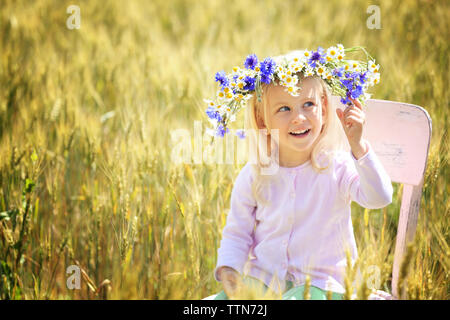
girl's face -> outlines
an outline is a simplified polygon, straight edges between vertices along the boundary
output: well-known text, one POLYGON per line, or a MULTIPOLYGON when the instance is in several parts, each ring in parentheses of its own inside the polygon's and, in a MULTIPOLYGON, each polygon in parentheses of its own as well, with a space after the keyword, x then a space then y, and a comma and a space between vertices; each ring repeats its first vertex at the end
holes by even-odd
POLYGON ((286 92, 284 87, 280 85, 271 85, 270 92, 267 100, 268 116, 267 122, 270 129, 279 129, 279 162, 281 166, 290 167, 297 166, 309 160, 313 148, 317 142, 323 127, 325 119, 326 109, 321 96, 321 88, 316 79, 309 77, 305 77, 301 83, 301 89, 299 92, 299 96, 295 97, 286 92))

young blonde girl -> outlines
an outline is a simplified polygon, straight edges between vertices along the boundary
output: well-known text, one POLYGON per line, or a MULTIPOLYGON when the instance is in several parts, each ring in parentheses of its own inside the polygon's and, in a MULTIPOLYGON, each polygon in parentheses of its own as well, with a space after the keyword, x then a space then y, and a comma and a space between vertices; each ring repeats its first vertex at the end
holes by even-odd
POLYGON ((359 101, 348 97, 352 103, 342 111, 333 104, 329 88, 320 77, 298 73, 300 90, 298 96, 291 96, 278 81, 262 84, 261 102, 254 94, 247 107, 246 126, 251 148, 255 153, 236 178, 231 197, 231 204, 218 253, 218 260, 214 273, 216 280, 221 281, 224 289, 215 299, 227 299, 235 296, 239 288, 260 286, 265 290, 279 295, 284 299, 302 299, 307 284, 312 299, 341 299, 344 292, 344 280, 348 252, 353 262, 357 257, 356 245, 352 228, 350 204, 354 201, 367 208, 382 208, 392 201, 392 188, 391 181, 368 142, 361 137, 366 118, 359 101))

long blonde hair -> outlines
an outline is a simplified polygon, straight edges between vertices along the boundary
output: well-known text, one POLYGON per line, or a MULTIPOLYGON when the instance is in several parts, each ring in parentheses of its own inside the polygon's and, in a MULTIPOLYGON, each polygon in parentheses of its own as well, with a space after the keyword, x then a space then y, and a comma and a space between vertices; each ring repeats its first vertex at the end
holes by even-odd
MULTIPOLYGON (((254 175, 254 178, 252 186, 253 194, 258 203, 269 204, 264 200, 270 198, 266 195, 263 195, 264 187, 269 184, 281 182, 275 178, 279 175, 269 175, 263 174, 263 170, 267 169, 268 165, 263 159, 261 156, 269 147, 272 151, 278 148, 271 137, 270 128, 267 124, 268 114, 268 98, 272 84, 268 84, 262 83, 262 91, 261 102, 258 101, 255 93, 250 100, 246 109, 245 124, 246 129, 250 129, 248 134, 250 147, 250 155, 252 159, 251 163, 254 175), (267 139, 265 138, 264 131, 259 130, 261 121, 267 126, 267 139)), ((313 168, 320 173, 325 173, 327 169, 332 167, 334 154, 339 151, 348 149, 348 143, 341 125, 336 113, 336 107, 332 99, 331 93, 326 83, 319 76, 312 76, 320 86, 322 103, 322 108, 327 108, 323 130, 319 136, 317 142, 313 148, 311 155, 311 163, 313 168)), ((305 78, 303 74, 298 74, 300 82, 305 78)))

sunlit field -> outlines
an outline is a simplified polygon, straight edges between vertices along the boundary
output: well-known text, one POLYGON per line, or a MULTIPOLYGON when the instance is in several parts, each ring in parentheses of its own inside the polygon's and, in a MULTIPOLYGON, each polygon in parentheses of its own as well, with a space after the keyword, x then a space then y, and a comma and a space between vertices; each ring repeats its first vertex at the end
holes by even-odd
MULTIPOLYGON (((401 274, 401 287, 410 299, 450 299, 449 192, 448 142, 450 5, 448 1, 344 1, 260 1, 195 1, 191 0, 111 1, 3 0, 0 9, 0 299, 200 299, 223 290, 213 274, 234 180, 244 163, 177 162, 171 154, 177 142, 170 134, 177 129, 186 129, 192 136, 192 155, 194 151, 194 121, 202 121, 202 132, 208 127, 204 99, 215 95, 214 73, 240 65, 247 54, 254 53, 259 57, 274 56, 294 49, 327 47, 341 43, 346 47, 363 45, 381 66, 381 82, 372 92, 374 98, 411 103, 426 108, 432 119, 432 136, 415 241, 408 250, 401 274), (380 5, 381 29, 369 29, 366 24, 369 4, 380 5), (66 8, 73 3, 80 6, 80 29, 68 29, 66 8), (77 265, 81 271, 80 289, 68 289, 68 266, 77 265)), ((383 210, 366 210, 353 202, 352 217, 360 259, 357 263, 363 272, 370 265, 380 269, 378 289, 392 293, 391 278, 402 187, 394 183, 394 202, 383 210)), ((359 299, 367 298, 366 290, 356 287, 359 299)))

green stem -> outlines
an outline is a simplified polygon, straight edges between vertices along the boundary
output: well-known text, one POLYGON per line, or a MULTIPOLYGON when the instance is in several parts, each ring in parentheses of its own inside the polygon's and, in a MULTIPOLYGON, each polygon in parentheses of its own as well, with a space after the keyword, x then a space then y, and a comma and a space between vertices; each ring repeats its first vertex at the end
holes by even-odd
POLYGON ((353 47, 344 49, 344 52, 353 52, 361 50, 365 53, 366 57, 366 58, 370 58, 371 60, 375 60, 374 59, 365 49, 365 47, 360 46, 357 46, 353 47))

